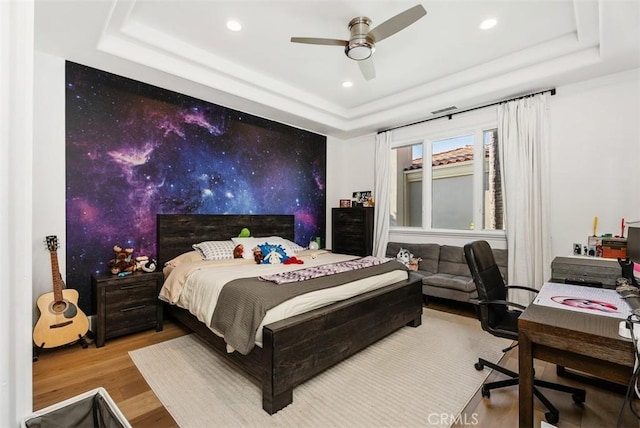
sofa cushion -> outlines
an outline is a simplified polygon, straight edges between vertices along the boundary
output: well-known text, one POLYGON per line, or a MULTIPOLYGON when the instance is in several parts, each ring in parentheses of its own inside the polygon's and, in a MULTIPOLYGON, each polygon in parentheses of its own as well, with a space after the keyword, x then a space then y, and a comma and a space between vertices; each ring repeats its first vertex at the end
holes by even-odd
POLYGON ((440 244, 424 243, 419 244, 411 243, 405 243, 389 242, 387 245, 386 256, 395 258, 401 248, 407 249, 412 253, 414 257, 422 259, 418 265, 418 272, 424 275, 429 274, 435 274, 438 270, 438 262, 440 255, 440 244))
POLYGON ((440 254, 437 273, 442 274, 448 274, 454 276, 464 276, 471 279, 471 274, 465 259, 463 247, 447 245, 441 245, 440 254))
POLYGON ((466 292, 471 292, 476 289, 464 255, 464 251, 462 247, 447 245, 441 245, 437 274, 423 279, 423 284, 438 287, 448 288, 466 292))
POLYGON ((431 286, 451 289, 469 293, 474 292, 476 289, 475 284, 471 278, 466 276, 446 274, 447 273, 437 273, 439 274, 430 275, 423 278, 423 284, 431 286))

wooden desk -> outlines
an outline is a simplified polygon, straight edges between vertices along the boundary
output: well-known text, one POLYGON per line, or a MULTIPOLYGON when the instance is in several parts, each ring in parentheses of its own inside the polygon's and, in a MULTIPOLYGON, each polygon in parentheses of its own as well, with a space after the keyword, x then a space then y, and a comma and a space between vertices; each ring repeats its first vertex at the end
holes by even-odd
POLYGON ((585 372, 601 378, 626 385, 629 381, 634 363, 633 342, 618 335, 618 330, 620 319, 531 304, 518 319, 519 335, 519 427, 533 427, 533 358, 539 359, 585 372))

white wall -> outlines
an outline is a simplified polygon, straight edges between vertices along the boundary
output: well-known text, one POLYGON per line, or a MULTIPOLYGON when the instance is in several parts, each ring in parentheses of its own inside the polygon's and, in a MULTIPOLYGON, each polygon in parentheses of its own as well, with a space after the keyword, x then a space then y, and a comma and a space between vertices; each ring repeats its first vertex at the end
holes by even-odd
MULTIPOLYGON (((557 88, 557 95, 550 97, 549 110, 551 150, 550 171, 552 259, 556 256, 571 255, 573 242, 586 243, 586 238, 592 232, 593 216, 599 216, 598 233, 620 233, 620 219, 640 220, 640 69, 630 71, 557 88)), ((373 187, 373 174, 362 174, 373 167, 373 154, 366 156, 362 150, 373 150, 375 135, 364 138, 337 142, 328 146, 329 171, 339 170, 339 179, 330 182, 328 194, 336 200, 328 199, 328 205, 337 203, 337 195, 349 195, 353 189, 373 187), (356 166, 347 167, 347 160, 364 156, 372 160, 368 167, 356 166)), ((390 239, 406 242, 434 242, 458 245, 480 236, 471 231, 456 239, 441 233, 390 232, 390 239)), ((420 133, 403 129, 394 133, 394 139, 410 139, 420 133)), ((505 248, 505 240, 494 235, 482 236, 497 248, 505 248)))
MULTIPOLYGON (((42 294, 52 291, 52 279, 50 254, 45 245, 44 238, 49 235, 57 235, 60 245, 58 261, 60 270, 64 281, 66 272, 65 239, 66 221, 65 194, 65 60, 58 57, 37 53, 34 57, 34 132, 34 151, 33 160, 34 164, 33 181, 34 196, 33 207, 33 301, 42 294)), ((38 311, 34 303, 32 308, 34 320, 38 318, 38 311)))
POLYGON ((598 216, 598 234, 607 233, 620 234, 620 223, 622 217, 628 221, 640 220, 640 69, 630 71, 558 88, 558 94, 550 99, 550 114, 551 166, 550 175, 552 252, 554 256, 572 254, 572 242, 586 244, 587 236, 592 233, 594 216, 598 216))
POLYGON ((351 139, 347 141, 331 137, 327 137, 327 189, 326 193, 327 203, 326 248, 331 248, 331 209, 339 206, 339 199, 351 199, 354 191, 373 191, 374 175, 374 153, 375 135, 351 139))

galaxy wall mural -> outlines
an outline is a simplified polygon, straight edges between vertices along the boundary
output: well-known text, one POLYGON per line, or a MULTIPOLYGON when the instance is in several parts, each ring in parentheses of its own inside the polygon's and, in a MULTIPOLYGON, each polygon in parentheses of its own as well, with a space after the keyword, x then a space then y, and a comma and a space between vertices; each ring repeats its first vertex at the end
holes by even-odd
POLYGON ((66 62, 66 283, 80 292, 80 308, 91 314, 90 274, 107 274, 107 261, 113 257, 113 246, 134 247, 134 256, 144 255, 156 257, 156 213, 228 214, 295 214, 295 241, 305 247, 315 236, 325 236, 326 137, 240 112, 181 94, 71 62, 66 62))

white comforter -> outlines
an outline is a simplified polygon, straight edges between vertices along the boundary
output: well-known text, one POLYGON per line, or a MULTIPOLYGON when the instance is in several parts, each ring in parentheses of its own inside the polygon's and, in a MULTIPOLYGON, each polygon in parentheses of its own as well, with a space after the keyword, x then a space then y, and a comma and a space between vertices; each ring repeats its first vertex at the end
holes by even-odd
MULTIPOLYGON (((322 250, 296 253, 297 258, 303 260, 305 264, 295 264, 259 265, 251 260, 241 259, 218 261, 202 261, 180 265, 173 269, 166 279, 160 294, 161 299, 188 310, 208 327, 220 293, 226 283, 235 279, 253 277, 355 259, 355 256, 335 254, 322 250)), ((407 271, 399 270, 356 281, 346 284, 305 294, 286 301, 268 311, 256 334, 256 344, 262 347, 262 327, 268 324, 373 290, 406 279, 408 275, 407 271)))

